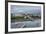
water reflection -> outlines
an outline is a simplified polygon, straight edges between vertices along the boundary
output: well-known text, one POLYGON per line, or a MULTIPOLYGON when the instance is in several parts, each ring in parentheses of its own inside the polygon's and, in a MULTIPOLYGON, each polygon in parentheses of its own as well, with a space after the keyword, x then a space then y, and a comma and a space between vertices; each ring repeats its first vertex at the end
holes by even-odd
POLYGON ((41 25, 41 20, 39 19, 35 19, 32 21, 26 21, 16 22, 15 20, 11 20, 11 28, 31 28, 40 27, 41 25))

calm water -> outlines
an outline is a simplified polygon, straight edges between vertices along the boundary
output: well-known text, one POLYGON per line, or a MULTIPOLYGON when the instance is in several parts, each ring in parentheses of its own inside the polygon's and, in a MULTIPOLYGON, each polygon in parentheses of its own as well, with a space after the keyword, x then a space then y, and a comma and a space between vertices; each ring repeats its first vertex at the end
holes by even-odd
POLYGON ((41 20, 39 19, 38 19, 31 21, 27 21, 15 22, 15 20, 13 20, 11 24, 11 28, 31 28, 40 27, 41 25, 41 20))

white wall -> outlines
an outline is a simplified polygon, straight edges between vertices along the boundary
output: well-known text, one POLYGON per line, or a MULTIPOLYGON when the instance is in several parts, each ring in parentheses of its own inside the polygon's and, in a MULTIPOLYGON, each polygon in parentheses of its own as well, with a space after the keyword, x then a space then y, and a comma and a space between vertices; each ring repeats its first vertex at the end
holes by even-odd
MULTIPOLYGON (((4 5, 5 1, 4 0, 0 0, 0 34, 4 34, 5 30, 5 3, 4 5)), ((17 33, 20 34, 46 34, 46 30, 45 28, 45 32, 34 32, 22 33, 17 33)), ((46 0, 27 0, 28 1, 40 2, 45 2, 46 3, 46 0)), ((45 11, 45 15, 46 15, 46 10, 45 11)), ((46 4, 44 5, 46 6, 46 4)), ((44 8, 46 9, 46 7, 44 8)), ((45 19, 46 21, 46 18, 45 19)), ((46 25, 45 26, 46 28, 46 25)), ((26 1, 26 0, 25 0, 25 1, 26 1)), ((45 16, 45 17, 46 17, 46 16, 45 16)))

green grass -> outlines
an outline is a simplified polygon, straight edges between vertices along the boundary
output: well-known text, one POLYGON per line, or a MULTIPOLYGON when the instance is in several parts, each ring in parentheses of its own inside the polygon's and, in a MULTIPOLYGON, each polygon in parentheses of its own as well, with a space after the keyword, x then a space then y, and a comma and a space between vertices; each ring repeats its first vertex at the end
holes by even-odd
POLYGON ((22 16, 18 16, 14 17, 11 17, 11 19, 17 19, 15 20, 24 19, 24 16, 20 17, 22 16))
MULTIPOLYGON (((25 16, 11 16, 11 19, 20 20, 25 20, 24 17, 25 16)), ((42 17, 34 16, 30 16, 33 18, 40 18, 42 17)), ((25 19, 30 19, 28 17, 25 19)))

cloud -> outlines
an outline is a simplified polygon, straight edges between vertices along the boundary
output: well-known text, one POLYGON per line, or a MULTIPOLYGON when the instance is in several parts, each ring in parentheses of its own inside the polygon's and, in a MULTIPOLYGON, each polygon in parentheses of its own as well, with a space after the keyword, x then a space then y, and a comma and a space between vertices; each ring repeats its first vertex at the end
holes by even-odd
POLYGON ((31 14, 36 13, 41 13, 41 7, 39 6, 21 6, 11 5, 11 13, 16 13, 14 14, 19 13, 23 14, 21 13, 27 13, 31 14))

